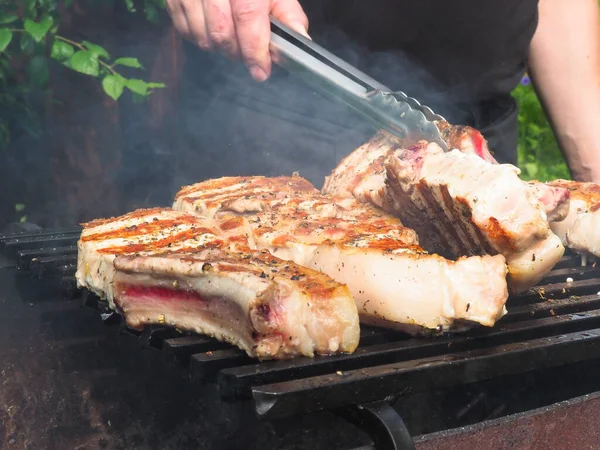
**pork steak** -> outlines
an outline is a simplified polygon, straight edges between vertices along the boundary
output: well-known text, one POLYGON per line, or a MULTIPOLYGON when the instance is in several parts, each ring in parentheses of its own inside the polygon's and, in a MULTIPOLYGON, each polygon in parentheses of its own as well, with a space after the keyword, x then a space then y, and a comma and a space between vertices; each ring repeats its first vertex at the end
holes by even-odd
POLYGON ((420 247, 415 232, 403 226, 400 220, 371 205, 359 202, 355 199, 324 195, 302 177, 257 177, 226 177, 207 181, 184 187, 175 197, 173 209, 212 219, 223 220, 225 227, 228 219, 242 216, 247 218, 252 228, 252 239, 256 246, 282 258, 324 273, 349 287, 356 301, 362 323, 386 326, 417 334, 434 330, 463 329, 476 323, 491 326, 506 313, 505 306, 507 294, 505 258, 501 256, 477 256, 450 261, 437 255, 430 255, 420 247))
POLYGON ((231 343, 246 351, 250 356, 262 359, 282 359, 300 355, 329 354, 354 351, 358 344, 360 331, 357 309, 348 287, 321 273, 278 258, 266 252, 251 249, 252 243, 248 241, 248 221, 241 217, 228 221, 227 225, 164 208, 156 208, 136 211, 116 218, 96 220, 85 224, 78 246, 78 265, 76 276, 79 287, 88 289, 109 302, 110 307, 120 312, 130 327, 138 330, 149 324, 162 324, 211 336, 231 343))
POLYGON ((386 132, 382 132, 345 158, 325 181, 322 192, 335 195, 352 196, 363 202, 373 204, 400 218, 404 224, 417 232, 421 244, 426 250, 453 259, 463 256, 502 254, 508 265, 508 279, 511 292, 520 292, 536 284, 562 257, 564 248, 560 240, 550 229, 547 219, 546 207, 540 202, 537 191, 518 177, 518 169, 510 165, 491 164, 475 153, 456 150, 445 152, 436 144, 423 141, 405 149, 386 132))

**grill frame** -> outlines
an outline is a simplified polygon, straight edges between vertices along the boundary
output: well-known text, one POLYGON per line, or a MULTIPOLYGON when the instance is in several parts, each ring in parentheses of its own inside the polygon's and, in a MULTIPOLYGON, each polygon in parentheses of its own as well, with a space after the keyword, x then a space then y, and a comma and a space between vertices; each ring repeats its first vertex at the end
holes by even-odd
MULTIPOLYGON (((253 400, 257 416, 267 420, 323 410, 333 410, 368 430, 380 448, 413 448, 411 439, 399 416, 390 411, 390 404, 405 393, 464 384, 549 367, 600 358, 600 266, 581 267, 578 255, 568 254, 542 282, 522 295, 510 298, 507 305, 509 312, 493 329, 479 328, 460 335, 431 338, 409 338, 401 333, 365 326, 361 327, 361 342, 355 354, 329 357, 304 358, 288 361, 256 362, 235 347, 206 337, 162 327, 150 327, 140 334, 124 326, 125 331, 143 340, 144 344, 160 350, 165 361, 188 368, 191 377, 199 382, 216 382, 224 402, 253 400), (575 280, 567 284, 567 277, 575 280)), ((90 292, 77 290, 74 275, 76 267, 76 243, 82 228, 30 231, 0 236, 0 252, 23 275, 60 286, 66 299, 80 298, 81 305, 99 310, 106 325, 124 324, 118 314, 107 310, 106 305, 90 292)))

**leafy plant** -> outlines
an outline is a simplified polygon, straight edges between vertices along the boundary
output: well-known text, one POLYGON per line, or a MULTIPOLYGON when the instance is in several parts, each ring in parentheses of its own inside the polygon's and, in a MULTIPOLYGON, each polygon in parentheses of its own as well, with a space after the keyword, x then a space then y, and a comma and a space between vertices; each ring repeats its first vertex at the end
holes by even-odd
MULTIPOLYGON (((73 0, 14 0, 0 4, 0 148, 7 147, 13 130, 22 131, 35 136, 39 135, 39 118, 35 112, 39 107, 39 96, 51 96, 48 85, 51 61, 84 75, 98 79, 106 95, 117 101, 125 91, 130 91, 136 100, 145 98, 157 89, 165 87, 163 83, 144 80, 140 77, 127 78, 121 71, 124 67, 142 72, 144 68, 137 58, 129 56, 114 57, 101 45, 86 41, 77 42, 59 33, 61 17, 59 7, 66 11, 73 6, 73 0)), ((164 0, 143 0, 140 7, 132 0, 123 0, 131 13, 141 9, 148 20, 158 22, 160 8, 164 8, 164 0)))
POLYGON ((518 165, 522 172, 521 177, 528 180, 534 179, 545 181, 560 178, 571 179, 569 170, 541 104, 530 82, 529 77, 525 76, 519 86, 514 90, 513 95, 519 106, 519 117, 518 165))

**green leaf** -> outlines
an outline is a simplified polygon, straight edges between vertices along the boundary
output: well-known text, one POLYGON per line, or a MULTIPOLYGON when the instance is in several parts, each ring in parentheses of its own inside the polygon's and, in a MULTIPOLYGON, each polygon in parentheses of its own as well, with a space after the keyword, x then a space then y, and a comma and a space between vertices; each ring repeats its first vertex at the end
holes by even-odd
POLYGON ((0 28, 0 53, 4 52, 4 51, 8 46, 12 40, 13 35, 12 31, 7 28, 0 28))
POLYGON ((48 11, 52 11, 56 10, 58 5, 56 4, 59 3, 55 0, 37 0, 41 10, 48 11))
POLYGON ((70 67, 74 70, 84 74, 94 76, 98 76, 99 72, 99 63, 96 55, 91 52, 86 50, 87 51, 78 51, 74 53, 70 59, 70 67))
POLYGON ((127 79, 125 86, 131 91, 135 93, 146 97, 148 89, 148 84, 142 80, 136 79, 129 79, 128 81, 127 79))
POLYGON ((35 42, 32 37, 28 34, 22 34, 20 38, 20 43, 19 41, 20 48, 23 53, 27 55, 31 53, 35 47, 35 42))
POLYGON ((127 57, 123 57, 121 58, 117 58, 114 62, 115 65, 119 65, 128 67, 132 68, 143 69, 143 67, 137 58, 127 57))
POLYGON ((15 209, 16 212, 20 212, 24 211, 25 207, 25 204, 21 203, 18 203, 14 205, 15 209))
POLYGON ((74 52, 74 47, 70 44, 59 40, 55 40, 52 46, 51 51, 51 55, 50 53, 51 58, 61 62, 68 60, 72 56, 74 52))
POLYGON ((156 24, 159 22, 159 18, 160 18, 158 9, 153 5, 151 4, 147 4, 144 9, 144 13, 147 20, 152 23, 156 24))
POLYGON ((36 12, 37 0, 25 0, 24 4, 25 8, 25 13, 27 17, 30 17, 35 18, 36 14, 36 12))
POLYGON ((14 15, 0 15, 0 24, 7 24, 15 22, 18 18, 18 16, 14 15))
POLYGON ((43 86, 47 83, 49 76, 49 70, 46 57, 38 55, 33 57, 29 62, 27 69, 28 77, 31 83, 39 87, 43 86))
POLYGON ((129 12, 134 12, 136 11, 135 6, 133 0, 125 0, 125 3, 127 8, 129 12))
POLYGON ((54 23, 52 17, 48 15, 43 16, 40 22, 35 22, 29 19, 25 19, 24 26, 25 30, 29 33, 36 42, 39 42, 43 39, 54 23))
POLYGON ((83 41, 83 45, 92 53, 98 57, 102 57, 108 59, 110 58, 110 56, 106 49, 96 44, 91 43, 87 41, 83 41))
POLYGON ((106 94, 110 96, 115 102, 120 97, 124 89, 124 78, 109 74, 103 78, 102 82, 102 86, 106 94))
POLYGON ((167 86, 163 83, 155 82, 149 82, 148 84, 147 82, 147 87, 151 89, 156 88, 164 88, 167 86))

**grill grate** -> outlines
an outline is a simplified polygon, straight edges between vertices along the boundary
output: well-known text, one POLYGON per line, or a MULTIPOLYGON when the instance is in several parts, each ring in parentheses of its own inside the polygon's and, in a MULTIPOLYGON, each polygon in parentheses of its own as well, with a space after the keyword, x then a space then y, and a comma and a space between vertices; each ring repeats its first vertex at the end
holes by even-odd
MULTIPOLYGON (((188 367, 193 379, 204 382, 217 382, 222 398, 227 401, 253 399, 257 415, 268 419, 321 410, 376 403, 399 395, 458 385, 593 359, 600 358, 600 268, 593 265, 582 267, 579 256, 568 254, 538 286, 521 295, 508 300, 509 313, 493 328, 479 328, 464 334, 434 338, 410 338, 401 333, 370 327, 362 327, 360 345, 354 354, 257 363, 239 349, 207 337, 160 327, 151 327, 142 333, 130 332, 143 340, 145 344, 160 350, 167 361, 188 367)), ((101 301, 91 293, 77 291, 74 277, 77 257, 76 245, 80 228, 54 232, 45 231, 25 234, 0 236, 0 251, 19 271, 37 279, 55 279, 67 298, 81 297, 82 305, 99 309, 106 324, 121 323, 119 315, 108 311, 101 301)))

